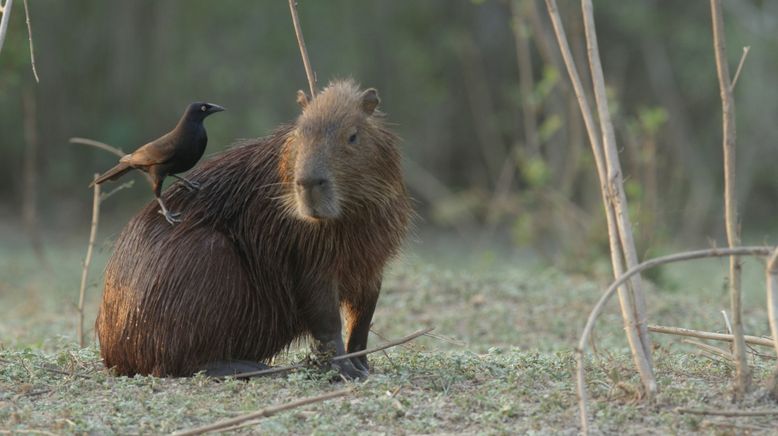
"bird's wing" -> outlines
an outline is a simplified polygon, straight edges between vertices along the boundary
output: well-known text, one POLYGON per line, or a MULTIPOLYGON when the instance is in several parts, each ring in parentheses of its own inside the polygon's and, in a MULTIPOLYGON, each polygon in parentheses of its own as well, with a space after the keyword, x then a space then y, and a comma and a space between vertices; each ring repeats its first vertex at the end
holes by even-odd
POLYGON ((149 166, 162 164, 174 158, 175 152, 175 144, 171 137, 172 135, 169 133, 161 137, 140 147, 133 153, 122 158, 120 162, 129 164, 133 166, 149 166))

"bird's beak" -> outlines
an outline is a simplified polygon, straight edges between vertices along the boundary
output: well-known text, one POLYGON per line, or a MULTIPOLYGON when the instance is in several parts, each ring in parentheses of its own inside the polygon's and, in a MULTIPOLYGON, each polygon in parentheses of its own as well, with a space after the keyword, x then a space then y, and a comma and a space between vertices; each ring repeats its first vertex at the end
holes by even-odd
POLYGON ((227 110, 223 107, 218 105, 212 104, 210 106, 209 113, 212 113, 224 111, 227 110))

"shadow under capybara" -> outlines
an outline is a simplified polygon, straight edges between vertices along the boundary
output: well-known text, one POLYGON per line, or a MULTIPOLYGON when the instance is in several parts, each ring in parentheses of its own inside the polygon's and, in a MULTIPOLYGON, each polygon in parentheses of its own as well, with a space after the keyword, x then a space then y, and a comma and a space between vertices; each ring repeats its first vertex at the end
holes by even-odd
MULTIPOLYGON (((165 192, 164 201, 182 213, 182 222, 172 227, 159 215, 155 203, 149 204, 127 224, 119 237, 105 273, 104 293, 96 324, 104 364, 122 375, 187 376, 201 370, 217 375, 253 370, 300 338, 312 337, 316 353, 332 356, 365 349, 385 265, 397 252, 407 231, 411 209, 403 180, 396 136, 388 130, 376 108, 380 101, 374 88, 361 91, 353 81, 334 81, 311 101, 300 91, 297 100, 303 110, 294 124, 281 127, 267 138, 248 141, 209 159, 189 174, 202 187, 191 193, 178 183, 165 192), (347 342, 342 338, 341 309, 344 313, 347 342)), ((366 357, 337 361, 332 364, 347 378, 363 378, 368 372, 366 357)))

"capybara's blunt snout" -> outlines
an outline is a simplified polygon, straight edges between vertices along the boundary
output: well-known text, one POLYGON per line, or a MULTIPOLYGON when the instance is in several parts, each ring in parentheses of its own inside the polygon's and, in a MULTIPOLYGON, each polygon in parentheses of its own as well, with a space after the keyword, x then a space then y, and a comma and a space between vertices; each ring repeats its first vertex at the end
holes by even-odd
POLYGON ((333 185, 328 179, 321 177, 307 177, 296 180, 296 194, 299 213, 307 218, 320 219, 333 219, 337 218, 340 212, 334 192, 333 185))
POLYGON ((295 175, 295 193, 298 212, 304 219, 337 219, 341 212, 335 192, 335 186, 323 156, 319 153, 313 153, 308 155, 303 154, 298 157, 297 168, 295 175))

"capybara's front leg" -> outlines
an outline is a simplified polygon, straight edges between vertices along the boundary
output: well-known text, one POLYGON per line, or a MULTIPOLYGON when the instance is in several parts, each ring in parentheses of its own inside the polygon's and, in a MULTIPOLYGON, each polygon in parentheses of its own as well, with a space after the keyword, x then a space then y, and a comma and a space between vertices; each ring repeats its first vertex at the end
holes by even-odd
MULTIPOLYGON (((345 354, 345 349, 341 333, 342 329, 339 306, 337 297, 327 292, 323 292, 317 295, 316 301, 309 302, 306 312, 309 327, 315 342, 315 352, 320 356, 329 358, 345 354)), ((367 371, 356 368, 350 359, 332 361, 332 367, 348 379, 363 379, 367 377, 367 371)))
MULTIPOLYGON (((367 346, 368 337, 373 315, 379 295, 381 284, 380 279, 361 292, 353 301, 346 301, 346 313, 348 337, 347 342, 347 352, 350 353, 365 350, 367 346)), ((364 356, 355 357, 351 359, 355 367, 366 372, 369 370, 368 358, 365 354, 364 356)))

